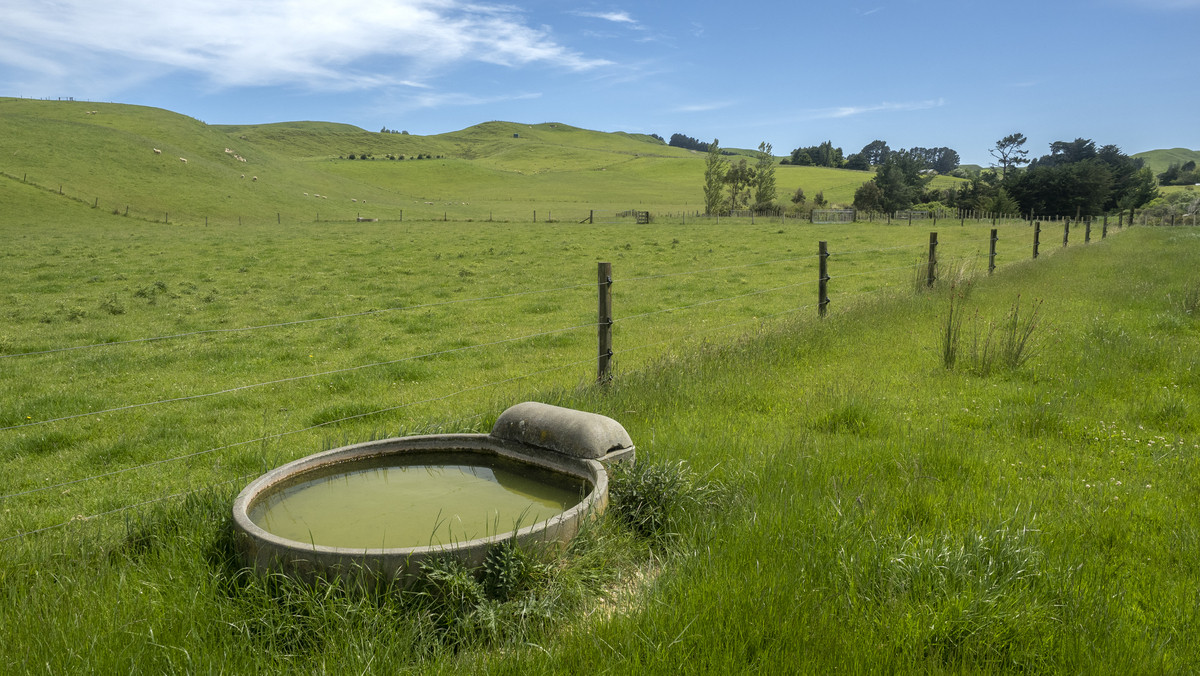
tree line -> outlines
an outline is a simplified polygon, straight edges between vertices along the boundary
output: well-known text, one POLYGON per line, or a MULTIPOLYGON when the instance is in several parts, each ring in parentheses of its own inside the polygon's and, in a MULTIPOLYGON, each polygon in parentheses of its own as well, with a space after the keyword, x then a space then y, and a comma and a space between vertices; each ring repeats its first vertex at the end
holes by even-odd
POLYGON ((945 208, 997 212, 1095 216, 1114 211, 1141 207, 1158 196, 1155 177, 1140 159, 1131 158, 1114 145, 1099 146, 1090 139, 1077 138, 1072 141, 1056 141, 1050 144, 1050 153, 1031 160, 1024 146, 1027 140, 1023 134, 1015 133, 1002 138, 988 151, 999 161, 999 171, 986 170, 973 175, 965 182, 954 188, 928 189, 932 176, 923 170, 928 166, 928 156, 908 150, 889 154, 872 179, 855 191, 854 205, 857 209, 892 212, 913 208, 945 208))

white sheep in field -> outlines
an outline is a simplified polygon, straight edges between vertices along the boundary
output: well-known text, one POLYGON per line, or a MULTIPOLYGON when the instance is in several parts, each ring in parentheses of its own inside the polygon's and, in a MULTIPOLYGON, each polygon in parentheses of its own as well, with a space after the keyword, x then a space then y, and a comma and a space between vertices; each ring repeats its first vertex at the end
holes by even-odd
POLYGON ((252 179, 252 181, 257 181, 258 179, 258 177, 257 176, 253 176, 252 179))
POLYGON ((306 197, 307 197, 310 195, 306 192, 305 192, 302 194, 306 197))
POLYGON ((162 154, 162 150, 157 148, 152 148, 152 150, 156 155, 160 155, 162 154))
POLYGON ((356 198, 352 198, 351 201, 355 203, 359 202, 358 201, 356 198))
POLYGON ((183 163, 185 164, 189 161, 185 158, 181 157, 178 159, 183 163))

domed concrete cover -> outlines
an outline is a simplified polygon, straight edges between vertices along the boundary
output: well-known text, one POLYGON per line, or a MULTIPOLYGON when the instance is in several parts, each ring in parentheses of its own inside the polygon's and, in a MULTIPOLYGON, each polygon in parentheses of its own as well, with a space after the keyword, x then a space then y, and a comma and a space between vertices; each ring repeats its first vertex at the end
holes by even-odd
POLYGON ((626 430, 614 420, 605 416, 536 402, 525 402, 510 407, 499 416, 491 432, 492 437, 513 441, 553 450, 566 455, 588 459, 601 459, 612 452, 633 448, 633 443, 626 430))

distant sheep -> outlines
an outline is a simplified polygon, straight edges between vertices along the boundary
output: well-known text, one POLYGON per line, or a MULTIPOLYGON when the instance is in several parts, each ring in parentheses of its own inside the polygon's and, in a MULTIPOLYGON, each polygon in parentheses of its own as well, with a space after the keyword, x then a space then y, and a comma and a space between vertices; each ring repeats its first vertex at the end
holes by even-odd
POLYGON ((185 164, 189 161, 185 158, 181 157, 178 159, 183 163, 185 164))
POLYGON ((162 154, 162 150, 157 148, 152 148, 153 152, 157 155, 161 155, 162 154))
POLYGON ((252 179, 252 181, 257 181, 258 179, 258 177, 257 176, 253 176, 252 179))

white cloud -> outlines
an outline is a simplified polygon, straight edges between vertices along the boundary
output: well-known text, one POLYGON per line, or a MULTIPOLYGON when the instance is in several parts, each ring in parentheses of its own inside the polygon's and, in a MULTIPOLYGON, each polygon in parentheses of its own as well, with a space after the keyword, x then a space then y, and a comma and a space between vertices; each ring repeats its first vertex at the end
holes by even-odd
POLYGON ((575 14, 579 16, 600 19, 617 23, 625 23, 635 25, 639 23, 626 12, 621 11, 619 12, 576 12, 575 14))
POLYGON ((716 101, 682 105, 674 108, 674 112, 689 113, 707 112, 726 108, 734 104, 729 101, 716 101))
POLYGON ((877 104, 865 106, 846 106, 814 110, 810 112, 812 118, 841 118, 876 112, 891 112, 924 110, 939 107, 945 104, 944 99, 931 100, 907 102, 884 102, 877 104))
POLYGON ((454 0, 211 0, 105 0, 56 0, 52 2, 0 0, 0 45, 0 62, 56 79, 66 72, 141 69, 158 74, 164 69, 196 72, 218 87, 273 85, 288 85, 337 90, 420 84, 426 77, 464 62, 480 62, 510 67, 540 64, 581 71, 609 63, 588 58, 556 42, 547 29, 528 26, 519 10, 508 6, 467 4, 454 0))

